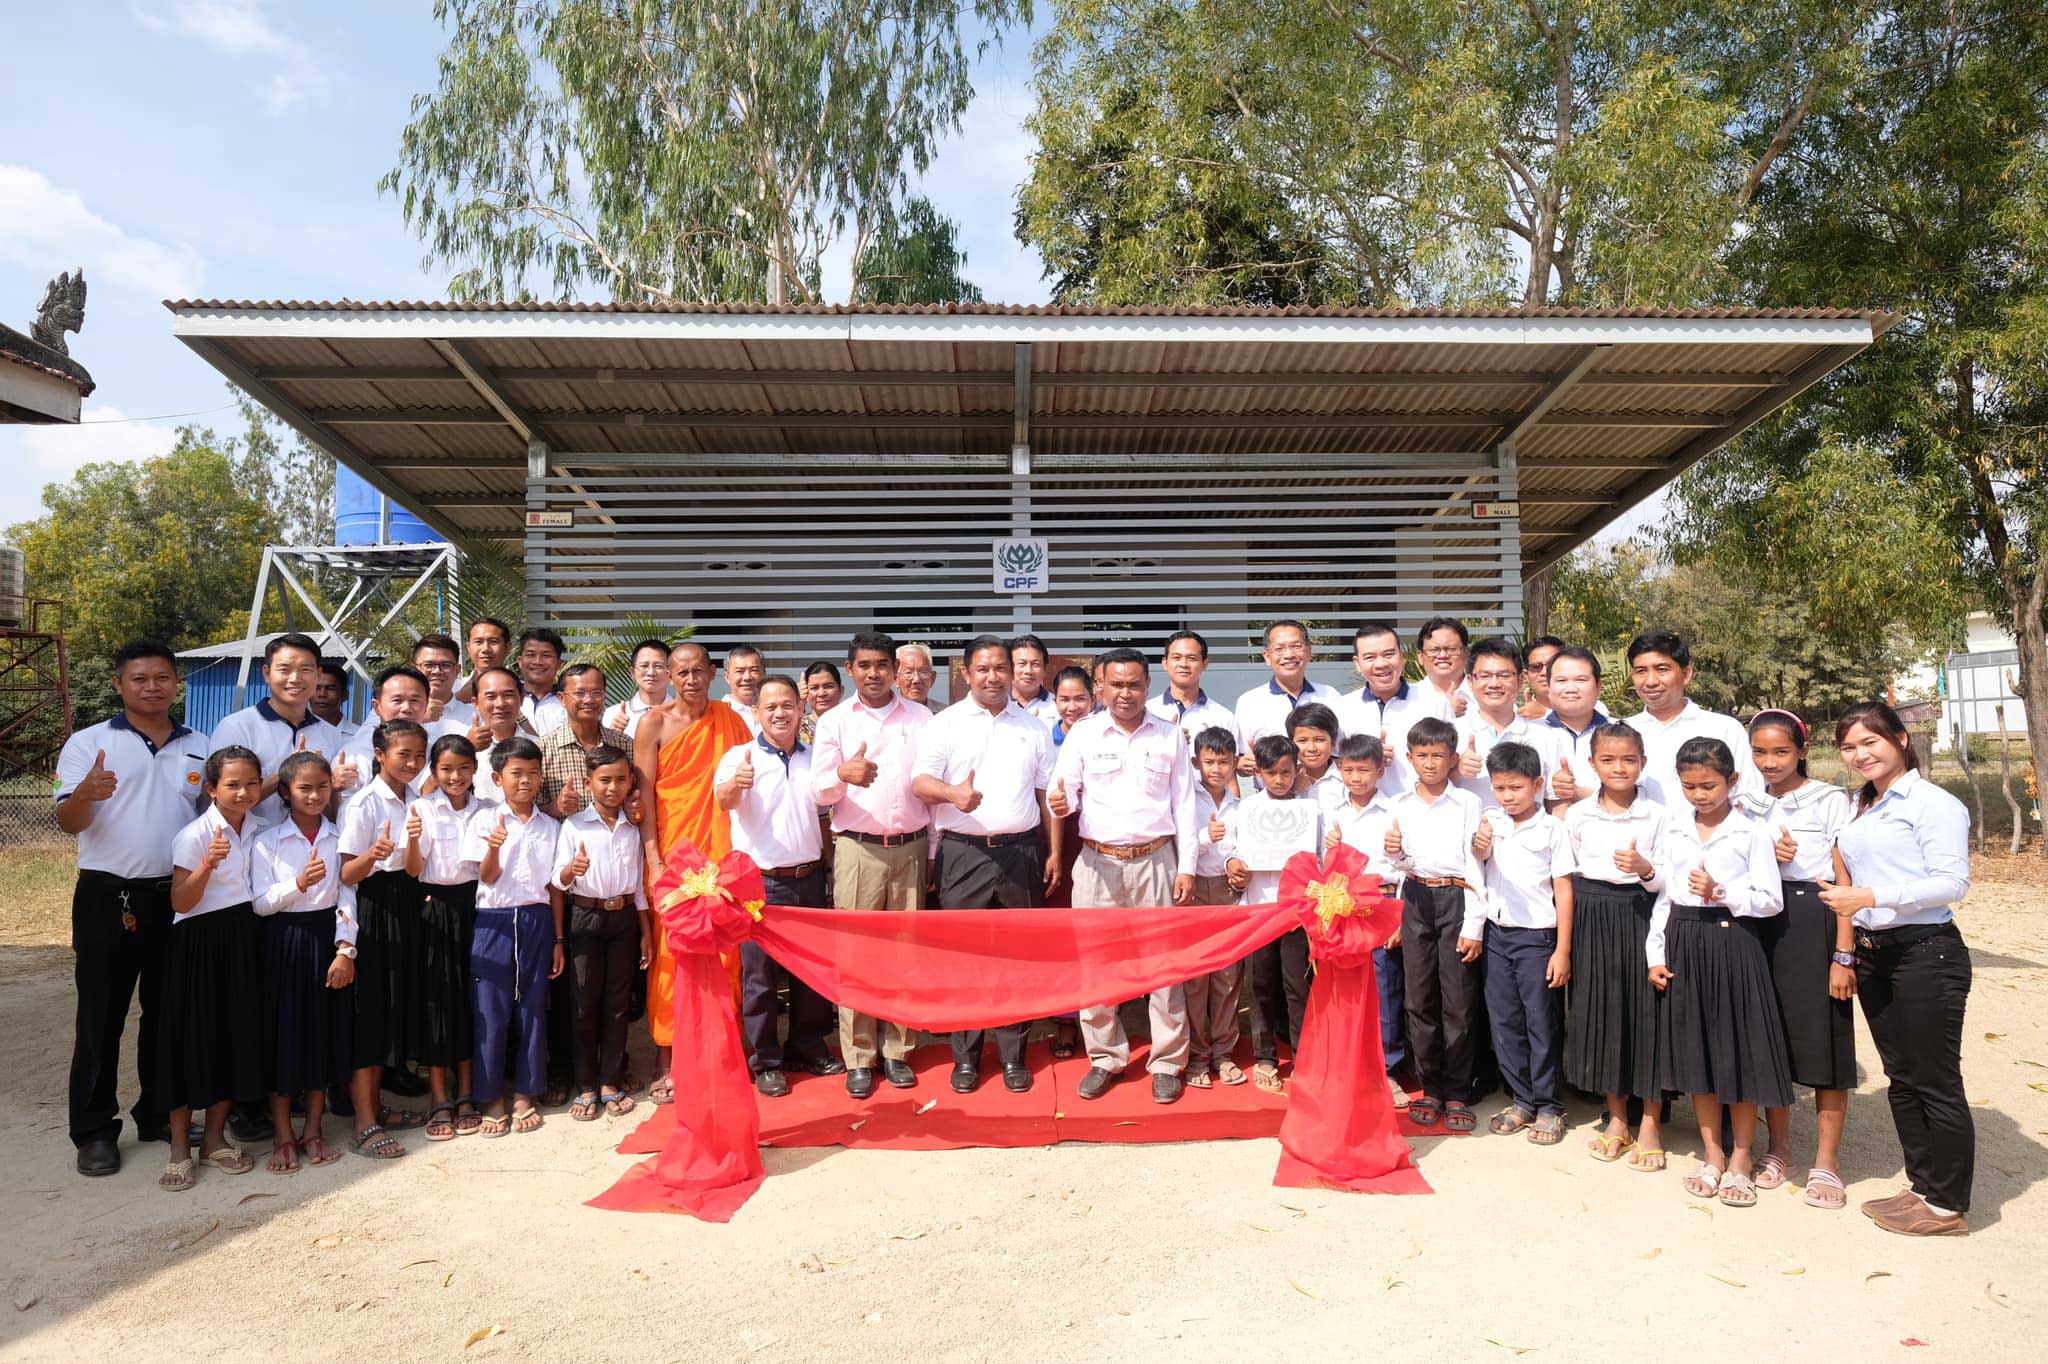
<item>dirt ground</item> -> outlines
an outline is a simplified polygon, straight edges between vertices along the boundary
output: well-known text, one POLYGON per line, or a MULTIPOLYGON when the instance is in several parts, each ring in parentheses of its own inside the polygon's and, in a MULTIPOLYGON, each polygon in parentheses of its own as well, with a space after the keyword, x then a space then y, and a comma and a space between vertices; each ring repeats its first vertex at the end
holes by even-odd
MULTIPOLYGON (((553 1116, 537 1135, 425 1145, 389 1166, 354 1157, 291 1177, 207 1175, 182 1197, 156 1191, 162 1148, 124 1146, 126 1168, 108 1180, 76 1177, 63 1120, 71 999, 56 876, 9 908, 0 938, 0 1132, 12 1173, 4 1184, 0 1358, 128 1358, 200 1351, 270 1359, 1165 1359, 1279 1348, 1292 1360, 1423 1351, 1456 1359, 1741 1352, 1887 1359, 1920 1344, 1952 1355, 2014 1348, 2048 1326, 2048 1029, 2048 916, 2040 861, 1985 858, 1961 921, 1977 966, 1964 1049, 1980 1140, 1972 1236, 1924 1243, 1887 1236, 1855 1212, 1853 1202, 1896 1188, 1901 1160, 1866 1032, 1843 1160, 1853 1204, 1839 1215, 1807 1210, 1791 1187, 1744 1211, 1697 1203, 1679 1185, 1698 1147, 1683 1105, 1672 1128, 1673 1170, 1651 1176, 1585 1157, 1581 1108, 1566 1143, 1549 1151, 1486 1135, 1414 1143, 1434 1196, 1398 1198, 1272 1188, 1275 1141, 942 1152, 767 1150, 770 1180, 729 1226, 582 1208, 631 1162, 609 1152, 629 1118, 583 1125, 553 1116)), ((1800 1114, 1794 1141, 1810 1151, 1812 1115, 1800 1114)))

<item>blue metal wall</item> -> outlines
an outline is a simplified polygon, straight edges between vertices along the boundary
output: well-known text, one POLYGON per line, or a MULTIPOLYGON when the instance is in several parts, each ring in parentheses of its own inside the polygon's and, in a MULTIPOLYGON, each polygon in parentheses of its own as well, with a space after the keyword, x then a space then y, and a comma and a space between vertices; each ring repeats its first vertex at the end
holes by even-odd
MULTIPOLYGON (((240 660, 233 658, 211 660, 199 667, 188 667, 185 677, 183 724, 210 733, 234 708, 234 688, 240 660)), ((262 679, 260 660, 254 660, 242 706, 252 705, 268 696, 267 686, 262 679)), ((346 712, 352 720, 359 720, 364 712, 368 687, 358 678, 353 678, 346 712)))

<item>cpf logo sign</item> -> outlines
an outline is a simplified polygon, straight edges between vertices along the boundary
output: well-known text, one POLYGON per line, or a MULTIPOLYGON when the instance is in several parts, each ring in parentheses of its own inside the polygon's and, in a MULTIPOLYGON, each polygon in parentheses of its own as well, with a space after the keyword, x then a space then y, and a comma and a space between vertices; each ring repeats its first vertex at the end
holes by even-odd
POLYGON ((993 591, 1004 593, 1044 593, 1050 589, 1048 548, 1045 540, 1034 538, 996 540, 992 546, 993 591))

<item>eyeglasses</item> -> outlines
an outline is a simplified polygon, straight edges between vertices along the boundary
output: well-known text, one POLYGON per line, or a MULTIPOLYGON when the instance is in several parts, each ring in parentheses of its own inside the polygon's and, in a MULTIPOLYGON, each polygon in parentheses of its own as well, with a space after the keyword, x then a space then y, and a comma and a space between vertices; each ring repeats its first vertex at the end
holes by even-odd
POLYGON ((1426 655, 1434 657, 1453 657, 1463 651, 1460 646, 1429 646, 1420 651, 1426 655))
POLYGON ((1476 681, 1517 681, 1520 675, 1517 671, 1509 670, 1490 670, 1485 672, 1472 672, 1471 677, 1476 681))

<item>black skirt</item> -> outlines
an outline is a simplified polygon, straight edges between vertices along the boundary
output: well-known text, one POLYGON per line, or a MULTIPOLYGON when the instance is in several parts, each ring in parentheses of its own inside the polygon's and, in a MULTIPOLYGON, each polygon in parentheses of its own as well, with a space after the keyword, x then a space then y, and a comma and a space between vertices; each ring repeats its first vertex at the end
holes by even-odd
POLYGON ((1723 1103, 1754 1103, 1763 1107, 1784 1107, 1792 1101, 1792 1083, 1785 1038, 1769 964, 1753 920, 1711 910, 1701 911, 1675 906, 1666 931, 1666 960, 1672 975, 1661 1020, 1659 1050, 1664 1086, 1688 1094, 1710 1094, 1723 1103))
POLYGON ((1784 881, 1784 913, 1758 921, 1758 932, 1769 961, 1785 1033, 1793 1081, 1817 1089, 1853 1089, 1857 1084, 1852 1000, 1835 1000, 1827 993, 1838 919, 1820 900, 1815 882, 1784 881))
POLYGON ((265 1072, 270 1092, 289 1096, 347 1085, 352 1065, 353 986, 339 990, 329 988, 325 980, 335 957, 336 921, 333 911, 279 912, 262 920, 265 1019, 265 1072))
POLYGON ((1645 945, 1654 897, 1647 889, 1574 876, 1571 977, 1568 988, 1563 1070, 1567 1083, 1586 1092, 1659 1098, 1657 1044, 1663 997, 1649 982, 1645 945))
POLYGON ((172 924, 164 984, 164 1018, 158 1053, 159 1080, 166 1107, 202 1109, 220 1101, 259 1101, 266 1092, 263 1059, 264 1024, 260 925, 252 906, 246 903, 194 916, 172 924))
POLYGON ((408 873, 379 871, 357 885, 357 954, 352 1056, 356 1067, 398 1067, 415 1058, 424 1036, 423 943, 420 882, 408 873))
POLYGON ((477 885, 474 881, 452 885, 422 884, 420 977, 422 1030, 416 1062, 429 1066, 453 1066, 472 1059, 474 1053, 470 963, 477 885))

